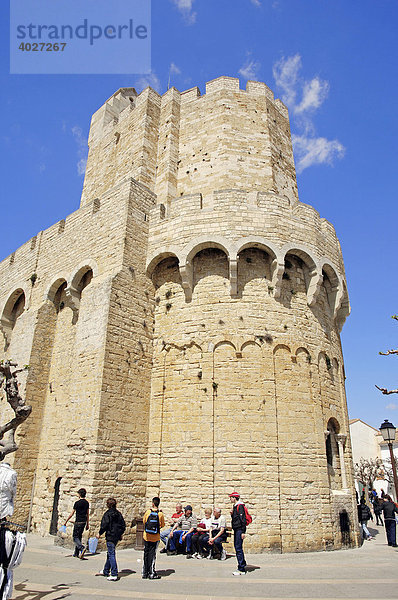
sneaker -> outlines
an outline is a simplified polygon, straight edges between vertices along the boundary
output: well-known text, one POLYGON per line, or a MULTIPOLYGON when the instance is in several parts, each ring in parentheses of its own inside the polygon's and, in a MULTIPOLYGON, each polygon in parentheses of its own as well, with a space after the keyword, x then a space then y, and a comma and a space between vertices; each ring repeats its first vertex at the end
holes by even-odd
POLYGON ((81 553, 79 557, 81 559, 83 559, 85 553, 87 549, 88 548, 84 547, 81 552, 81 553))
POLYGON ((167 555, 170 556, 172 556, 177 555, 177 551, 175 550, 173 551, 167 551, 167 555))
POLYGON ((162 548, 164 549, 161 549, 159 553, 163 553, 161 554, 166 553, 167 553, 167 548, 162 548))
POLYGON ((220 559, 221 561, 225 561, 227 557, 227 554, 225 550, 223 548, 220 559))
POLYGON ((147 574, 142 574, 142 579, 148 579, 149 577, 149 575, 147 574))
POLYGON ((98 571, 100 572, 95 573, 95 576, 103 576, 107 577, 108 575, 103 572, 103 570, 98 571))
POLYGON ((192 553, 188 553, 186 556, 187 559, 191 559, 193 558, 193 554, 192 553))
POLYGON ((109 575, 107 578, 108 581, 116 581, 118 580, 118 576, 115 576, 109 575))
POLYGON ((148 579, 154 580, 158 580, 161 579, 161 576, 156 573, 154 574, 149 575, 148 579))
POLYGON ((243 571, 237 570, 232 573, 233 576, 237 576, 246 575, 246 571, 243 571))

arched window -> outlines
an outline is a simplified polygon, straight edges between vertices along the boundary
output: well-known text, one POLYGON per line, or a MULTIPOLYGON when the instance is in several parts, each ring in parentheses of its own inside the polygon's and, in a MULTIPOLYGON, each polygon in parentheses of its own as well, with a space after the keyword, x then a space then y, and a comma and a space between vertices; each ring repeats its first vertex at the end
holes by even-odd
POLYGON ((4 308, 0 321, 1 328, 6 340, 6 345, 9 345, 11 338, 12 331, 14 328, 17 320, 25 310, 25 294, 22 289, 18 289, 10 296, 4 308))

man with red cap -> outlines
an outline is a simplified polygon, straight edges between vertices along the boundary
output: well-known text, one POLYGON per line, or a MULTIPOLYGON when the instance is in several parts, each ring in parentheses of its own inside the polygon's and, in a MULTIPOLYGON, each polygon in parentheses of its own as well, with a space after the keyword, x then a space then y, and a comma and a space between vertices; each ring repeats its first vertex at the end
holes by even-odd
POLYGON ((243 550, 243 541, 245 537, 246 527, 246 514, 244 505, 240 500, 240 496, 236 491, 228 495, 233 503, 233 507, 231 512, 232 522, 231 522, 234 533, 234 546, 238 563, 238 569, 232 573, 235 576, 246 575, 246 563, 243 550))

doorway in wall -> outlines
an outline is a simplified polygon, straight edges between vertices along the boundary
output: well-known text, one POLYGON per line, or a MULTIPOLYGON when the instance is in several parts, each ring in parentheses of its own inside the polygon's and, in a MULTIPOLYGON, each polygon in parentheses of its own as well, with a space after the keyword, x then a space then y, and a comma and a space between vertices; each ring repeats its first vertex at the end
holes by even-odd
POLYGON ((49 530, 50 535, 57 535, 58 529, 58 520, 59 518, 58 507, 60 491, 60 486, 62 477, 58 477, 56 481, 54 487, 54 494, 52 514, 51 522, 50 527, 50 532, 49 530))

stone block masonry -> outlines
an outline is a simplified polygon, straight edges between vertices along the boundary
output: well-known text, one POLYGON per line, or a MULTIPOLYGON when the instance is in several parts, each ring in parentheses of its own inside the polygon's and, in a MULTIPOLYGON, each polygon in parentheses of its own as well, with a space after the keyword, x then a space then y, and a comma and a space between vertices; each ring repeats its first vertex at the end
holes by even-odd
MULTIPOLYGON (((253 552, 289 552, 342 547, 340 516, 346 510, 351 527, 350 545, 358 544, 356 514, 340 332, 350 310, 342 254, 334 228, 311 207, 299 202, 287 110, 263 82, 249 82, 242 91, 237 78, 221 77, 208 83, 202 96, 197 87, 182 93, 172 87, 162 97, 149 87, 138 95, 133 88, 121 88, 93 115, 89 138, 89 154, 80 209, 47 231, 43 231, 0 264, 0 329, 4 338, 1 355, 31 366, 23 385, 34 412, 21 429, 14 465, 19 474, 18 518, 26 520, 32 500, 32 528, 41 533, 54 532, 70 510, 76 489, 86 486, 91 504, 93 530, 98 526, 107 496, 115 496, 127 521, 141 515, 152 496, 160 494, 164 511, 171 513, 177 500, 190 503, 199 515, 210 504, 229 510, 228 493, 238 488, 254 517, 245 546, 253 552)), ((124 543, 134 542, 134 529, 129 528, 124 543)))

